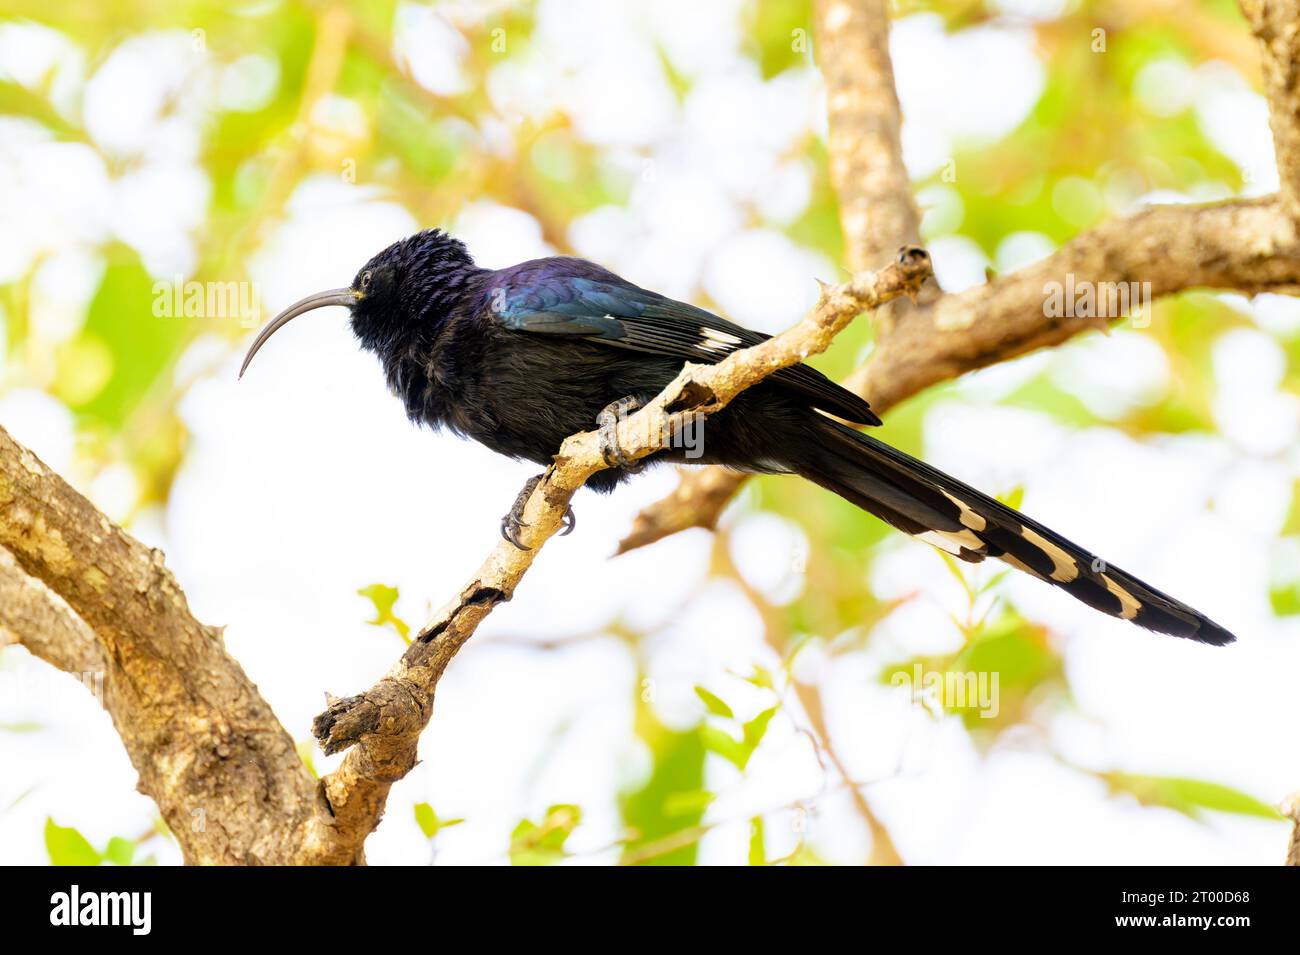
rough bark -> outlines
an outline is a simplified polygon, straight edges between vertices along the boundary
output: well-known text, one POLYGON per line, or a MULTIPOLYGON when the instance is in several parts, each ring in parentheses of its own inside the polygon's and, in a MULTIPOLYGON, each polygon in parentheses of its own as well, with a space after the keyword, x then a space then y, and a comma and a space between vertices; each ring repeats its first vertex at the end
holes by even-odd
MULTIPOLYGON (((1155 206, 1109 222, 1080 235, 1043 260, 961 293, 943 295, 929 304, 916 307, 879 338, 875 352, 844 384, 868 399, 879 414, 929 386, 1043 347, 1055 345, 1106 323, 1092 318, 1055 317, 1046 307, 1048 282, 1064 283, 1070 275, 1075 283, 1148 283, 1153 298, 1195 288, 1295 294, 1300 292, 1300 241, 1280 198, 1274 196, 1204 205, 1155 206)), ((747 476, 708 469, 684 471, 678 487, 666 498, 643 509, 619 549, 622 553, 690 527, 712 527, 747 476)))
POLYGON ((818 63, 826 84, 831 179, 837 190, 847 266, 855 272, 869 268, 898 246, 918 243, 920 218, 903 161, 900 136, 902 119, 888 46, 888 16, 884 0, 820 0, 816 5, 816 28, 818 63))
MULTIPOLYGON (((153 797, 190 863, 285 863, 286 834, 301 831, 316 800, 315 789, 288 736, 236 662, 225 651, 219 630, 195 621, 160 552, 148 548, 111 523, 85 499, 0 428, 0 544, 12 554, 17 567, 57 594, 97 637, 105 664, 104 703, 140 776, 139 789, 153 797)), ((58 631, 48 630, 41 638, 20 634, 31 651, 41 653, 40 639, 57 639, 58 631)))
POLYGON ((1242 0, 1240 5, 1260 46, 1263 80, 1270 107, 1270 120, 1279 175, 1282 205, 1293 221, 1300 221, 1300 4, 1293 0, 1242 0))

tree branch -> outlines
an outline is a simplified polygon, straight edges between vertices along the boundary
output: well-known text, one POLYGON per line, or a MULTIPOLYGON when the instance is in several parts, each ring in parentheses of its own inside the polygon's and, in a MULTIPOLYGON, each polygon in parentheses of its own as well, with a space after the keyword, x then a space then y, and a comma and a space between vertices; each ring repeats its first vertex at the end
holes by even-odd
MULTIPOLYGON (((314 722, 313 731, 328 754, 351 748, 341 767, 322 782, 339 826, 360 841, 373 827, 391 785, 414 765, 418 738, 431 713, 436 686, 448 663, 497 604, 510 599, 545 541, 559 529, 572 495, 595 473, 607 467, 597 433, 587 432, 569 437, 526 503, 524 543, 531 549, 521 550, 506 542, 499 543, 468 584, 427 623, 399 661, 374 687, 359 695, 334 701, 314 722)), ((797 326, 758 345, 734 353, 716 365, 689 365, 645 408, 618 422, 618 445, 629 458, 638 459, 663 448, 663 436, 673 434, 690 417, 717 412, 742 391, 768 375, 820 351, 861 311, 874 309, 900 295, 914 294, 931 272, 928 255, 918 248, 903 249, 898 261, 875 273, 861 273, 845 284, 824 287, 819 302, 797 326)))
POLYGON ((1272 130, 1283 205, 1292 221, 1300 222, 1300 4, 1293 0, 1241 0, 1240 6, 1259 44, 1265 92, 1269 102, 1270 126, 1272 130))
POLYGON ((1293 825, 1286 858, 1285 865, 1292 867, 1300 867, 1300 790, 1290 796, 1283 807, 1283 812, 1291 818, 1293 825))
POLYGON ((0 546, 0 645, 17 644, 25 646, 30 653, 45 660, 63 671, 78 675, 103 675, 105 668, 103 654, 91 630, 62 600, 39 581, 25 574, 8 550, 0 546))
MULTIPOLYGON (((1277 196, 1204 205, 1161 205, 1110 221, 1077 237, 1046 259, 961 293, 942 296, 928 306, 916 307, 881 341, 864 366, 844 383, 882 412, 931 385, 1060 342, 1106 323, 1096 318, 1055 316, 1046 308, 1048 284, 1073 278, 1074 285, 1141 282, 1152 298, 1198 287, 1235 290, 1249 294, 1263 292, 1300 293, 1300 242, 1277 196)), ((619 547, 619 554, 691 527, 712 527, 747 475, 712 468, 687 471, 671 495, 643 509, 619 547)))
POLYGON ((0 562, 5 598, 5 622, 32 652, 65 669, 89 663, 105 671, 103 702, 140 776, 139 788, 153 798, 190 864, 286 863, 302 861, 313 825, 326 816, 316 786, 297 755, 294 744, 237 663, 225 651, 219 631, 196 621, 159 551, 149 549, 116 526, 0 428, 0 544, 13 559, 0 562), (28 610, 9 604, 9 595, 20 597, 28 610), (98 660, 84 643, 94 638, 98 660))
MULTIPOLYGON (((1097 323, 1046 315, 1044 285, 1072 274, 1077 282, 1149 282, 1153 298, 1195 287, 1300 293, 1300 254, 1292 224, 1300 221, 1300 17, 1297 0, 1241 0, 1242 9, 1259 41, 1282 188, 1279 196, 1207 206, 1159 206, 1110 222, 1081 235, 1043 261, 958 295, 935 297, 933 284, 922 298, 923 306, 881 324, 873 357, 845 383, 882 412, 925 387, 1044 346, 1058 344, 1097 323)), ((861 230, 915 227, 906 205, 913 203, 897 145, 898 109, 887 45, 888 23, 882 3, 871 0, 821 0, 817 7, 820 63, 830 91, 831 169, 839 196, 848 257, 877 241, 861 230)), ((691 527, 711 528, 748 476, 713 468, 682 471, 679 484, 669 496, 643 509, 617 550, 620 554, 691 527)))
POLYGON ((929 309, 918 311, 878 348, 849 384, 884 409, 932 384, 1050 345, 1057 345, 1084 331, 1105 326, 1107 319, 1054 316, 1046 306, 1050 282, 1075 284, 1141 283, 1153 299, 1193 288, 1229 289, 1245 293, 1300 291, 1300 244, 1275 197, 1200 205, 1158 205, 1108 222, 1075 238, 1043 260, 962 293, 944 296, 929 309))
POLYGON ((841 224, 845 242, 845 259, 850 271, 866 270, 899 246, 918 243, 920 215, 912 194, 910 178, 903 162, 900 136, 902 120, 888 44, 889 22, 884 0, 817 0, 816 9, 817 61, 826 83, 831 177, 839 200, 841 224))

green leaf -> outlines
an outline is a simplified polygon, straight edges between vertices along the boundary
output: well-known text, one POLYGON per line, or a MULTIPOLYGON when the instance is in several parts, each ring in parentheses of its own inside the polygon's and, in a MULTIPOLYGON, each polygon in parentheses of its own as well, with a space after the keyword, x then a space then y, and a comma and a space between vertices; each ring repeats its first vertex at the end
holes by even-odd
POLYGON ((787 69, 809 63, 811 56, 812 17, 811 5, 803 0, 789 0, 779 3, 751 0, 744 12, 748 27, 744 32, 748 53, 757 60, 764 79, 769 79, 787 69))
POLYGON ((154 313, 159 291, 170 287, 165 283, 157 287, 135 252, 124 246, 112 246, 107 253, 107 265, 79 336, 64 343, 58 352, 54 391, 82 416, 118 428, 176 359, 185 341, 200 328, 209 329, 224 319, 187 318, 183 316, 157 317, 154 313))
POLYGON ((1269 593, 1270 604, 1274 613, 1279 616, 1292 616, 1300 614, 1300 581, 1293 581, 1288 583, 1271 587, 1269 593))
POLYGON ((421 802, 414 805, 414 815, 418 825, 426 838, 432 839, 437 833, 440 827, 438 817, 428 802, 421 802))
POLYGON ((765 734, 772 718, 779 708, 774 706, 761 712, 748 722, 744 724, 743 731, 744 740, 751 752, 759 745, 765 734))
POLYGON ((409 645, 410 626, 392 611, 399 596, 398 588, 378 583, 358 589, 357 594, 371 601, 377 615, 373 619, 366 622, 379 627, 390 626, 409 645))
MULTIPOLYGON (((969 731, 998 731, 1025 718, 1027 709, 1044 687, 1063 685, 1063 663, 1042 628, 1030 623, 1011 610, 1005 610, 995 618, 982 620, 969 636, 967 645, 955 654, 938 657, 917 657, 886 667, 880 676, 883 684, 910 687, 914 694, 924 690, 944 712, 959 714, 969 731)), ((993 738, 981 736, 984 742, 993 738)))
POLYGON ((717 696, 702 686, 696 685, 694 689, 696 694, 703 702, 706 708, 711 714, 729 719, 734 718, 734 713, 726 703, 717 696))
POLYGON ((706 790, 696 790, 670 794, 664 801, 663 812, 665 816, 676 816, 690 814, 700 814, 716 798, 716 794, 706 790))
POLYGON ((319 774, 314 764, 314 758, 316 742, 314 739, 306 739, 297 743, 295 748, 298 756, 313 778, 318 780, 319 774))
POLYGON ((424 802, 414 805, 414 812, 416 820, 425 836, 431 840, 443 829, 463 823, 464 818, 456 818, 444 820, 440 819, 429 803, 424 802))
MULTIPOLYGON (((651 706, 637 694, 634 726, 638 737, 649 750, 652 758, 651 770, 645 781, 620 795, 619 803, 625 827, 635 834, 625 847, 629 853, 699 826, 707 800, 704 790, 704 765, 706 752, 700 730, 708 727, 704 724, 694 730, 681 733, 673 731, 658 721, 651 706)), ((640 864, 653 865, 693 865, 696 859, 698 845, 692 841, 644 859, 640 864)))
POLYGON ((969 604, 974 605, 977 595, 971 584, 967 580, 965 573, 958 564, 957 558, 943 551, 938 551, 939 555, 944 562, 950 574, 954 578, 965 593, 969 604))
POLYGON ((1014 510, 1020 510, 1023 504, 1025 493, 1025 489, 1023 485, 1019 485, 1009 490, 1004 494, 998 496, 999 501, 1014 510))
POLYGON ((1276 820, 1283 818, 1277 809, 1248 794, 1221 784, 1189 778, 1155 776, 1114 772, 1101 776, 1114 793, 1126 793, 1136 798, 1141 805, 1162 806, 1199 820, 1205 811, 1225 812, 1276 820))
POLYGON ((558 804, 550 807, 541 823, 535 823, 527 819, 522 820, 513 830, 509 854, 512 865, 552 865, 562 860, 566 854, 563 846, 581 820, 581 808, 572 804, 558 804))
POLYGON ((706 749, 726 759, 743 772, 754 752, 764 736, 768 726, 779 707, 771 707, 761 712, 742 726, 742 740, 737 740, 724 730, 706 725, 699 728, 701 739, 706 749))
POLYGON ((120 866, 132 866, 136 849, 136 842, 119 837, 112 837, 108 843, 103 855, 105 860, 120 866))
POLYGON ((1300 534, 1300 480, 1293 483, 1290 503, 1287 516, 1280 531, 1281 535, 1295 535, 1300 534))
POLYGON ((74 828, 58 826, 52 819, 47 817, 44 832, 44 837, 47 851, 51 864, 59 866, 98 866, 103 861, 100 854, 85 837, 74 828))
POLYGON ((743 743, 736 740, 723 730, 708 725, 700 727, 699 731, 701 740, 707 750, 725 758, 743 772, 750 754, 750 749, 743 743))
POLYGON ((39 722, 30 720, 10 723, 0 723, 0 731, 21 734, 38 732, 44 729, 44 725, 39 722))
POLYGON ((764 821, 762 816, 756 816, 751 819, 751 823, 748 856, 748 864, 752 866, 763 866, 767 864, 764 835, 764 821))

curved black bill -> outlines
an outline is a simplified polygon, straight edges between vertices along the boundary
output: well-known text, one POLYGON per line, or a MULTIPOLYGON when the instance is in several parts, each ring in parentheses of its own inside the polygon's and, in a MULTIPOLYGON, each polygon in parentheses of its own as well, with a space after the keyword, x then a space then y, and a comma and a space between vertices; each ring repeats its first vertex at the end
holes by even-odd
POLYGON ((317 293, 303 298, 279 314, 263 328, 251 345, 244 359, 239 372, 241 378, 255 355, 269 337, 295 317, 312 310, 330 305, 349 306, 354 304, 358 296, 351 288, 340 288, 317 293))

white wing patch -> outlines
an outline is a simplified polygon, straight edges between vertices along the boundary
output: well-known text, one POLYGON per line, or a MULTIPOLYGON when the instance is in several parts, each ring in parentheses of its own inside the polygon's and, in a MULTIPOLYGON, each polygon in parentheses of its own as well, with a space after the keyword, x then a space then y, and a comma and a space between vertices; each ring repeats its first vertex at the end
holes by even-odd
POLYGON ((729 333, 705 326, 700 326, 701 340, 699 346, 703 349, 711 351, 730 352, 742 343, 740 338, 729 333))

